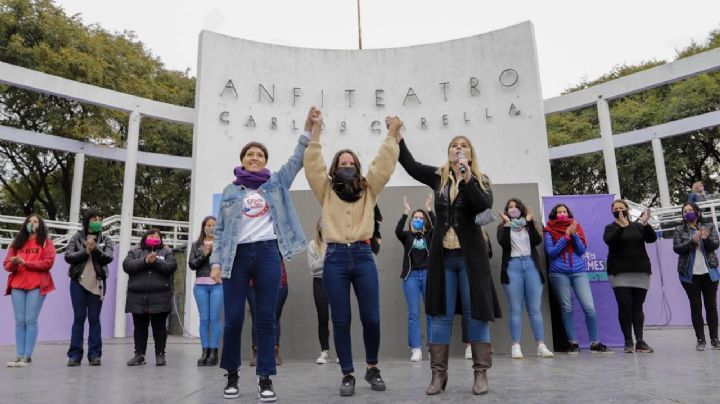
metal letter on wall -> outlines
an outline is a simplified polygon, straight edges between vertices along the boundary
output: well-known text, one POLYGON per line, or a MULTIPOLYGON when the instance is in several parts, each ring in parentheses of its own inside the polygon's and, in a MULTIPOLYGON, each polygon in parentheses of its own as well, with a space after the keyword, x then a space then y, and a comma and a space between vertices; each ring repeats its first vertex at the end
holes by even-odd
POLYGON ((297 104, 296 103, 296 99, 300 97, 300 92, 301 88, 295 87, 293 89, 293 105, 297 104))
POLYGON ((420 121, 422 130, 423 129, 427 129, 427 122, 426 118, 422 117, 420 121))
POLYGON ((277 117, 271 117, 271 129, 273 130, 277 129, 277 117))
POLYGON ((258 102, 262 101, 261 100, 261 97, 263 93, 264 92, 270 100, 272 102, 274 102, 275 92, 275 86, 273 83, 272 88, 272 94, 262 85, 264 84, 259 84, 258 91, 258 102))
POLYGON ((348 97, 348 107, 352 107, 353 99, 353 93, 356 91, 353 89, 346 89, 345 92, 347 93, 348 97))
POLYGON ((442 120, 443 126, 447 126, 448 124, 448 116, 449 115, 446 114, 442 115, 442 120))
POLYGON ((511 87, 515 85, 519 80, 519 76, 518 72, 514 69, 506 69, 501 72, 499 77, 499 81, 503 87, 511 87))
POLYGON ((252 115, 250 115, 245 125, 247 127, 256 127, 256 123, 252 115))
POLYGON ((467 114, 465 111, 463 114, 465 124, 469 124, 470 122, 471 121, 467 118, 467 114))
POLYGON ((508 112, 508 114, 511 116, 515 116, 520 115, 521 112, 512 102, 508 112))
POLYGON ((419 98, 412 88, 413 87, 409 87, 408 91, 405 98, 403 102, 403 105, 405 105, 409 97, 415 97, 416 100, 418 104, 421 104, 421 102, 419 99, 419 98))
POLYGON ((376 121, 372 121, 371 126, 371 131, 375 133, 381 133, 381 125, 380 121, 374 120, 376 121))
POLYGON ((479 84, 479 80, 475 77, 471 77, 470 80, 470 95, 473 96, 480 95, 480 90, 477 88, 479 84))
POLYGON ((447 86, 451 83, 449 82, 440 82, 442 83, 438 83, 442 86, 444 98, 444 101, 447 101, 447 91, 446 93, 447 86))
POLYGON ((382 95, 384 92, 384 90, 380 89, 376 89, 375 92, 376 102, 376 106, 384 107, 384 99, 382 95))
POLYGON ((487 108, 485 108, 485 116, 487 120, 492 119, 492 115, 489 114, 489 109, 487 108))
POLYGON ((347 125, 346 121, 341 121, 339 126, 339 130, 342 134, 343 133, 347 131, 347 125))
POLYGON ((229 125, 230 123, 230 112, 228 111, 222 111, 219 116, 219 120, 224 124, 229 125))
POLYGON ((221 98, 227 91, 231 91, 234 95, 235 98, 238 98, 238 94, 234 85, 234 84, 231 79, 230 80, 229 78, 220 94, 221 98))

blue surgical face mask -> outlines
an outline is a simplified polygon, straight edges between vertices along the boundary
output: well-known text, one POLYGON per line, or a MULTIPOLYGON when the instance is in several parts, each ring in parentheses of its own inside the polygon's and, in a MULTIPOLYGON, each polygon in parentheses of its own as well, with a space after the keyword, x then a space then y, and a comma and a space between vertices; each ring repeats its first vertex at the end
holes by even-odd
POLYGON ((424 228, 424 219, 420 218, 413 218, 411 222, 411 226, 413 230, 418 231, 422 231, 424 228))
POLYGON ((26 226, 26 230, 31 234, 35 233, 36 229, 36 227, 31 223, 27 223, 26 226))

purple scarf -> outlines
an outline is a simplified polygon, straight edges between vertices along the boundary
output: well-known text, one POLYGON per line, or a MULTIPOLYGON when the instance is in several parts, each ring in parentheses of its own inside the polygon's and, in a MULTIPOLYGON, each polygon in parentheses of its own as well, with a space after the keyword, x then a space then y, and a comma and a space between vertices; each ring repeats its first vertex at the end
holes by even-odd
POLYGON ((234 175, 236 176, 236 180, 232 183, 235 185, 242 185, 248 188, 253 189, 257 189, 268 180, 271 174, 269 170, 265 168, 258 172, 251 172, 244 169, 243 167, 239 166, 234 169, 234 175))

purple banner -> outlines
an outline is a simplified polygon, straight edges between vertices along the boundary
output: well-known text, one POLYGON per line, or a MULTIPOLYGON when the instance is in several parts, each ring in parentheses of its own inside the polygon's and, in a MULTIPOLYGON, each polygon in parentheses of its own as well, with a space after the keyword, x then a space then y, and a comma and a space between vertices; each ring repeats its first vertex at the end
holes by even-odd
MULTIPOLYGON (((583 228, 587 242, 587 250, 584 256, 588 275, 590 279, 597 320, 599 337, 602 342, 610 346, 623 346, 624 340, 618 321, 617 304, 607 276, 606 267, 608 248, 603 239, 604 227, 614 220, 610 208, 614 195, 576 195, 543 197, 543 204, 545 215, 544 222, 547 222, 547 216, 555 205, 561 203, 566 205, 572 213, 575 219, 583 228)), ((581 346, 586 347, 590 344, 583 312, 575 296, 573 295, 575 329, 581 346)))

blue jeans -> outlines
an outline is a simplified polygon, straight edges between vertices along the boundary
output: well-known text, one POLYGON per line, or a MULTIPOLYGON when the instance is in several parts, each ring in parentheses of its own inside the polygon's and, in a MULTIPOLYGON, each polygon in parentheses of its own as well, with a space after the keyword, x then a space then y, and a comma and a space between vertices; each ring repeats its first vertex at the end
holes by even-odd
MULTIPOLYGON (((287 285, 284 287, 279 287, 275 316, 275 345, 279 347, 280 335, 281 331, 280 322, 282 311, 288 295, 289 289, 287 285)), ((248 287, 247 299, 250 310, 252 322, 252 328, 251 332, 252 338, 252 346, 256 347, 257 340, 255 322, 255 310, 256 300, 254 287, 248 287)))
POLYGON ((512 257, 508 264, 507 272, 509 279, 509 284, 502 284, 508 299, 510 316, 509 321, 512 343, 519 343, 521 334, 522 316, 523 305, 527 307, 528 314, 530 322, 536 342, 544 340, 544 330, 543 319, 541 311, 541 302, 543 289, 543 285, 541 277, 531 256, 524 256, 522 257, 512 257))
POLYGON ((346 374, 354 372, 352 357, 351 337, 350 330, 351 320, 350 285, 352 285, 357 299, 361 322, 363 326, 363 336, 367 364, 374 365, 378 363, 378 355, 380 339, 379 286, 377 270, 370 246, 362 241, 349 244, 331 243, 327 245, 323 274, 323 284, 325 288, 331 310, 331 316, 333 324, 333 337, 342 372, 346 374))
POLYGON ((563 323, 566 334, 570 342, 577 342, 573 318, 573 309, 572 292, 574 291, 577 298, 585 314, 585 320, 590 342, 598 342, 598 336, 596 316, 593 299, 588 276, 586 272, 572 273, 549 272, 549 278, 553 287, 554 293, 559 302, 561 310, 563 323))
POLYGON ((70 281, 70 294, 74 315, 74 320, 72 326, 70 345, 67 355, 69 359, 77 360, 81 360, 83 356, 84 328, 86 318, 87 318, 89 327, 88 342, 88 358, 100 358, 102 355, 102 344, 100 314, 103 303, 99 296, 89 292, 74 279, 70 281))
POLYGON ((471 301, 469 283, 464 260, 462 254, 456 253, 452 253, 444 255, 445 281, 446 315, 431 316, 430 334, 428 338, 429 342, 435 344, 442 344, 446 345, 450 343, 452 332, 452 327, 455 310, 455 306, 458 289, 460 290, 461 303, 463 316, 467 321, 469 338, 471 342, 490 342, 490 330, 488 322, 474 319, 471 316, 471 301))
POLYGON ((37 340, 38 330, 38 326, 37 322, 45 297, 40 294, 40 288, 30 290, 14 289, 11 290, 11 296, 16 324, 16 352, 18 357, 31 357, 37 340))
POLYGON ((255 315, 256 332, 258 338, 256 375, 261 376, 276 375, 274 324, 275 308, 280 284, 281 268, 281 259, 276 240, 269 240, 237 245, 230 278, 223 278, 223 290, 225 314, 224 345, 220 367, 232 371, 236 370, 240 367, 241 336, 244 319, 244 309, 249 280, 253 279, 257 305, 255 315))
POLYGON ((222 284, 208 285, 196 285, 193 287, 193 292, 198 308, 200 320, 199 331, 202 348, 218 348, 222 330, 221 319, 221 314, 223 306, 223 289, 222 284))
MULTIPOLYGON (((421 348, 422 341, 420 328, 421 326, 420 313, 420 296, 424 301, 426 293, 427 269, 415 269, 410 271, 407 277, 403 282, 402 286, 408 309, 408 346, 412 349, 421 348)), ((427 325, 426 338, 429 334, 430 318, 427 316, 426 327, 427 325)))

